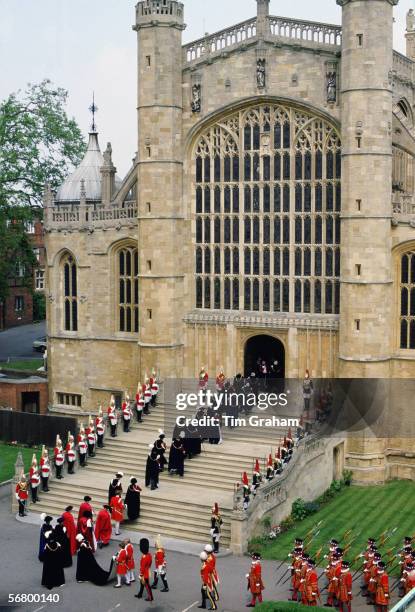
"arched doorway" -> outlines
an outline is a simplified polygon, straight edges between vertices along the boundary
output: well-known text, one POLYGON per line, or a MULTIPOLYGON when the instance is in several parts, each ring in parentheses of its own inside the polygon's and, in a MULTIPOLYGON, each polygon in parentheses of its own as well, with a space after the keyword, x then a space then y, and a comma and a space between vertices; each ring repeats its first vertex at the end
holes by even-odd
POLYGON ((285 349, 283 343, 278 339, 268 335, 261 334, 251 337, 246 343, 244 357, 244 375, 249 377, 253 371, 256 376, 260 375, 260 362, 265 361, 267 367, 267 371, 271 377, 278 378, 285 378, 285 349))

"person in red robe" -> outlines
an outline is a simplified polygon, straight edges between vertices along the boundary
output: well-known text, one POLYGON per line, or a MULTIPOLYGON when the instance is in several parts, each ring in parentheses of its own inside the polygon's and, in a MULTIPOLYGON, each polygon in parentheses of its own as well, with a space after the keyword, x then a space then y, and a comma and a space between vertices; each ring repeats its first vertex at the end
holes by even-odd
POLYGON ((77 533, 75 521, 72 512, 73 506, 67 506, 64 511, 62 515, 63 520, 63 524, 66 529, 66 533, 70 543, 70 550, 72 556, 76 554, 77 548, 76 535, 77 533))
POLYGON ((260 561, 262 557, 257 553, 252 554, 252 562, 250 571, 247 575, 248 581, 248 588, 250 591, 252 596, 251 601, 246 607, 255 607, 257 598, 260 604, 262 601, 262 592, 264 589, 264 585, 262 579, 262 570, 260 561))
POLYGON ((108 504, 104 504, 102 509, 98 513, 95 526, 95 536, 97 543, 98 547, 101 548, 108 545, 110 541, 112 533, 111 513, 110 512, 111 508, 108 504))
POLYGON ((388 609, 390 599, 389 586, 389 578, 386 572, 386 564, 382 561, 378 563, 378 568, 376 580, 377 584, 375 598, 375 603, 377 612, 386 612, 388 609))
POLYGON ((80 505, 78 515, 77 523, 77 527, 78 533, 80 532, 79 527, 80 520, 83 516, 85 511, 89 511, 92 515, 93 513, 93 509, 90 503, 91 499, 91 497, 87 495, 85 497, 84 495, 84 500, 80 505))
POLYGON ((81 534, 84 538, 89 543, 91 548, 94 553, 96 549, 96 544, 94 532, 94 527, 92 517, 92 512, 88 510, 85 510, 82 517, 78 520, 78 534, 81 534))
POLYGON ((140 551, 142 554, 140 561, 140 575, 139 573, 140 587, 139 592, 134 596, 137 598, 142 598, 145 588, 147 595, 144 601, 153 601, 153 597, 152 590, 150 584, 150 575, 152 563, 152 556, 149 550, 149 541, 145 538, 141 538, 139 545, 140 551))

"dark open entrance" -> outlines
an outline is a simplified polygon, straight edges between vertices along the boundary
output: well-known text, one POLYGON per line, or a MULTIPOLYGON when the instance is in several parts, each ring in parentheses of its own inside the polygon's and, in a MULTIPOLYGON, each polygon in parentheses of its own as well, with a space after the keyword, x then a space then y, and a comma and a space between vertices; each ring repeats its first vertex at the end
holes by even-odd
POLYGON ((22 392, 21 397, 22 395, 22 412, 30 413, 35 414, 39 414, 40 411, 39 392, 22 392))
POLYGON ((254 372, 256 376, 262 376, 264 372, 264 365, 268 377, 273 378, 285 378, 285 350, 281 341, 268 335, 263 334, 252 337, 246 342, 244 360, 244 372, 245 376, 249 376, 254 372))

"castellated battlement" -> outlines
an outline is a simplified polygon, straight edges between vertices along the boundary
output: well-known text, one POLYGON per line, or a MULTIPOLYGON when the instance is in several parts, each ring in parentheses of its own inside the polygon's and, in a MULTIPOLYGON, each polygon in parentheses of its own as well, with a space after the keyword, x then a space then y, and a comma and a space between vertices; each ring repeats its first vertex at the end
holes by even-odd
POLYGON ((136 20, 137 26, 156 20, 167 21, 178 21, 183 24, 184 10, 184 5, 176 0, 144 0, 136 4, 136 20))

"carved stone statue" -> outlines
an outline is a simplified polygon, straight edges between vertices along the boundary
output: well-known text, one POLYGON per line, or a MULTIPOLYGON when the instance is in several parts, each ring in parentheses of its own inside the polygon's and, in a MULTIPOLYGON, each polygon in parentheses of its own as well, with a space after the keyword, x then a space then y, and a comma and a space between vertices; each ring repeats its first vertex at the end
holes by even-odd
POLYGON ((258 88, 264 88, 266 84, 266 60, 264 59, 258 59, 257 62, 257 84, 258 88))
POLYGON ((192 87, 192 97, 191 108, 193 113, 199 113, 201 110, 201 85, 199 84, 194 84, 192 87))
POLYGON ((415 30, 415 17, 414 10, 410 9, 407 14, 406 19, 406 28, 408 32, 411 32, 415 30))
POLYGON ((337 77, 336 72, 332 71, 327 74, 327 102, 332 102, 330 103, 336 102, 337 96, 337 77))

